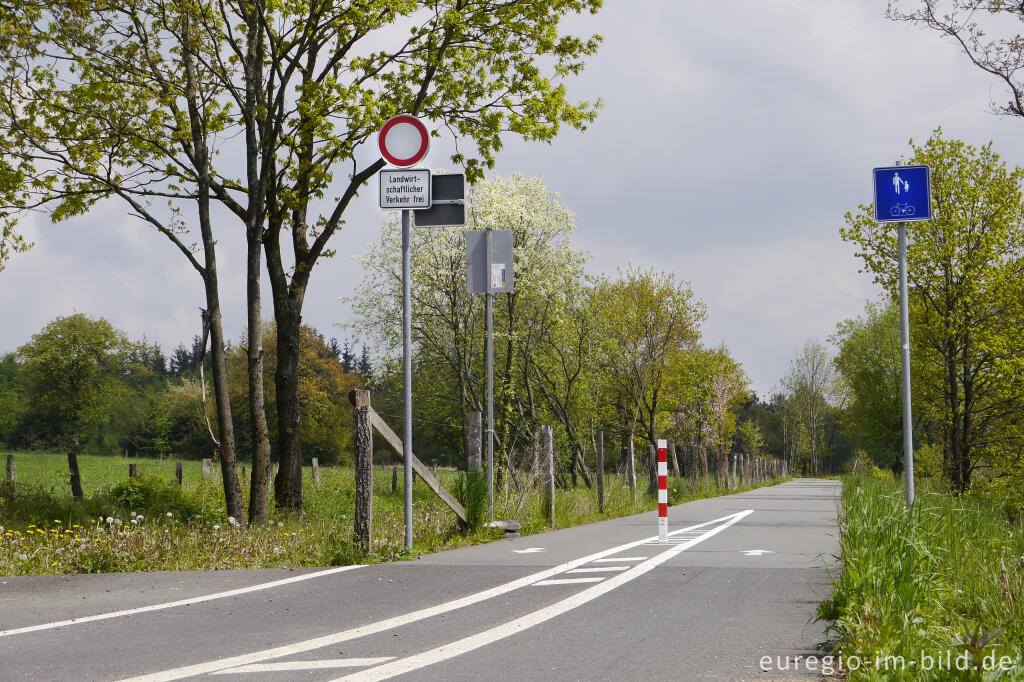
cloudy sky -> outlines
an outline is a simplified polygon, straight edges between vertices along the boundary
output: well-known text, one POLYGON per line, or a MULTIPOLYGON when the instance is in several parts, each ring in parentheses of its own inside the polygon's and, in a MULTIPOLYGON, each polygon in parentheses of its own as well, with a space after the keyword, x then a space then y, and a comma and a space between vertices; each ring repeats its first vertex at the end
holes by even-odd
MULTIPOLYGON (((838 234, 844 212, 870 200, 872 166, 888 165, 908 152, 908 139, 923 140, 940 124, 946 135, 980 145, 990 140, 1011 164, 1024 165, 1024 122, 989 114, 991 101, 1005 99, 1004 92, 938 35, 885 20, 883 0, 731 0, 727 2, 668 0, 608 1, 599 16, 573 19, 572 28, 604 35, 603 48, 569 89, 579 98, 604 100, 598 121, 584 133, 567 132, 550 146, 509 141, 498 160, 497 174, 540 175, 577 215, 576 246, 590 253, 590 271, 611 273, 631 265, 670 271, 689 282, 710 309, 703 335, 709 344, 726 343, 748 371, 757 392, 768 393, 779 381, 796 349, 811 336, 825 340, 841 319, 853 316, 878 292, 838 234)), ((14 350, 52 318, 77 311, 106 318, 135 338, 145 335, 168 350, 199 331, 198 311, 204 301, 200 278, 161 235, 125 216, 122 206, 111 203, 81 219, 55 226, 36 219, 24 225, 36 247, 16 258, 0 276, 0 353, 14 350)), ((358 283, 361 273, 351 257, 375 239, 382 218, 372 188, 364 191, 334 245, 339 255, 319 265, 308 292, 304 321, 342 339, 347 332, 330 326, 350 319, 350 311, 338 301, 358 283)), ((244 328, 243 236, 227 229, 219 237, 226 333, 236 340, 244 328)), ((430 165, 449 166, 439 145, 430 165)))

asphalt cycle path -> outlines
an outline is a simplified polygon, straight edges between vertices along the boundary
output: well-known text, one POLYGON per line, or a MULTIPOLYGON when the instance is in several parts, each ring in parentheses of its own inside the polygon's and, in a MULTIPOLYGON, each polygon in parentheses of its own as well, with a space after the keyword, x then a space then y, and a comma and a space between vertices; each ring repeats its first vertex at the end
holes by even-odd
POLYGON ((0 679, 174 680, 200 677, 215 680, 477 680, 482 679, 583 680, 663 679, 680 680, 813 679, 816 675, 786 662, 814 654, 825 627, 813 621, 817 603, 830 591, 826 564, 838 551, 836 520, 840 490, 836 481, 799 479, 775 486, 669 508, 669 542, 658 543, 656 512, 424 556, 416 560, 381 565, 320 569, 0 578, 0 679))

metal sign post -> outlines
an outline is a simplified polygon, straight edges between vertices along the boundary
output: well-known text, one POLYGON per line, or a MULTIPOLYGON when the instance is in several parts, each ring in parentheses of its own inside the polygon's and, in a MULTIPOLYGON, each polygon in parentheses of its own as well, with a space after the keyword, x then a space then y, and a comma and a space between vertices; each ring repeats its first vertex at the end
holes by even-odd
MULTIPOLYGON (((411 208, 428 209, 431 205, 431 180, 429 170, 404 170, 400 171, 382 171, 379 176, 380 188, 380 208, 385 209, 402 209, 402 215, 403 378, 404 409, 403 414, 404 506, 404 547, 411 549, 413 544, 412 490, 413 486, 412 411, 411 304, 411 208)), ((417 164, 425 158, 429 150, 430 135, 426 127, 418 118, 409 114, 401 114, 386 121, 378 136, 378 147, 383 159, 391 165, 406 168, 417 164)))
POLYGON ((907 278, 907 255, 906 222, 900 221, 898 225, 898 255, 899 267, 900 325, 902 385, 903 429, 904 465, 905 469, 905 494, 907 507, 912 509, 914 501, 914 463, 912 429, 911 380, 908 293, 907 278))
POLYGON ((403 386, 404 404, 403 419, 404 511, 405 526, 404 543, 405 547, 411 549, 413 545, 412 520, 412 500, 413 478, 412 461, 413 457, 412 444, 412 381, 411 330, 411 219, 410 210, 402 210, 402 283, 403 306, 403 386))
MULTIPOLYGON (((486 323, 486 364, 487 386, 486 392, 487 406, 487 458, 488 480, 488 512, 489 522, 494 520, 493 502, 494 494, 494 469, 493 446, 494 429, 493 418, 493 302, 492 283, 489 278, 487 291, 485 295, 486 323)), ((492 265, 492 231, 489 226, 486 231, 486 271, 490 279, 492 265)))
POLYGON ((902 381, 903 439, 905 478, 905 496, 908 509, 912 509, 914 502, 914 468, 909 321, 906 221, 930 220, 931 216, 930 167, 924 165, 910 166, 897 165, 893 167, 877 168, 873 170, 875 218, 877 222, 898 222, 898 274, 902 381))
POLYGON ((486 334, 487 416, 488 508, 489 518, 493 522, 494 472, 493 450, 494 438, 493 409, 493 294, 514 291, 513 276, 513 239, 511 230, 493 230, 489 228, 484 231, 467 231, 465 235, 467 252, 467 287, 470 294, 485 293, 486 319, 486 334))

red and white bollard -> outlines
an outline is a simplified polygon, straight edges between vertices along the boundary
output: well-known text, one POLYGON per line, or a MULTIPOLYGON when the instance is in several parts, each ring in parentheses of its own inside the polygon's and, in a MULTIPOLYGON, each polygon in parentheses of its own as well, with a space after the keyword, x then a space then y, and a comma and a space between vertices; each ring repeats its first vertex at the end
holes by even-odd
POLYGON ((667 490, 667 441, 663 439, 659 439, 657 445, 657 479, 658 477, 659 543, 668 543, 667 518, 668 499, 667 490))

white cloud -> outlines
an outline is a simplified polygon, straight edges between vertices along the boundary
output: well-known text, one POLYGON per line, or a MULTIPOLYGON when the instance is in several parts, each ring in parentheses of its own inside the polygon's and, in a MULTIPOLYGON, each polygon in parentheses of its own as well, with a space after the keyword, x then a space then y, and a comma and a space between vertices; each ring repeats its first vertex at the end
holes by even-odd
MULTIPOLYGON (((575 31, 603 33, 606 42, 581 76, 568 84, 573 97, 604 100, 605 108, 587 133, 565 130, 551 146, 509 140, 498 160, 498 173, 540 175, 578 216, 577 245, 595 254, 590 270, 611 272, 630 263, 669 270, 688 280, 711 309, 705 332, 709 343, 725 340, 763 393, 785 372, 792 353, 809 337, 827 338, 837 321, 857 313, 876 290, 837 233, 844 212, 870 200, 870 169, 907 153, 908 138, 923 140, 939 124, 947 135, 978 144, 991 139, 1010 164, 1024 164, 1023 122, 989 115, 989 101, 1005 99, 1003 91, 938 35, 884 20, 884 3, 871 0, 752 0, 711 3, 648 0, 608 3, 598 16, 571 19, 575 31)), ((197 332, 204 298, 200 279, 167 240, 112 205, 67 225, 28 224, 36 249, 15 257, 0 279, 0 352, 14 349, 55 315, 78 311, 105 316, 137 337, 144 333, 168 349, 197 332)), ((330 325, 349 316, 337 299, 348 294, 361 277, 350 257, 374 240, 382 218, 371 187, 355 203, 335 244, 339 256, 319 265, 308 288, 304 320, 330 335, 345 335, 330 325)), ((221 220, 218 246, 226 333, 235 340, 244 327, 244 245, 234 219, 221 220)), ((449 141, 434 144, 430 165, 448 166, 449 141)), ((265 315, 271 315, 269 286, 265 281, 265 315)), ((374 151, 368 144, 359 158, 369 161, 374 151)))

